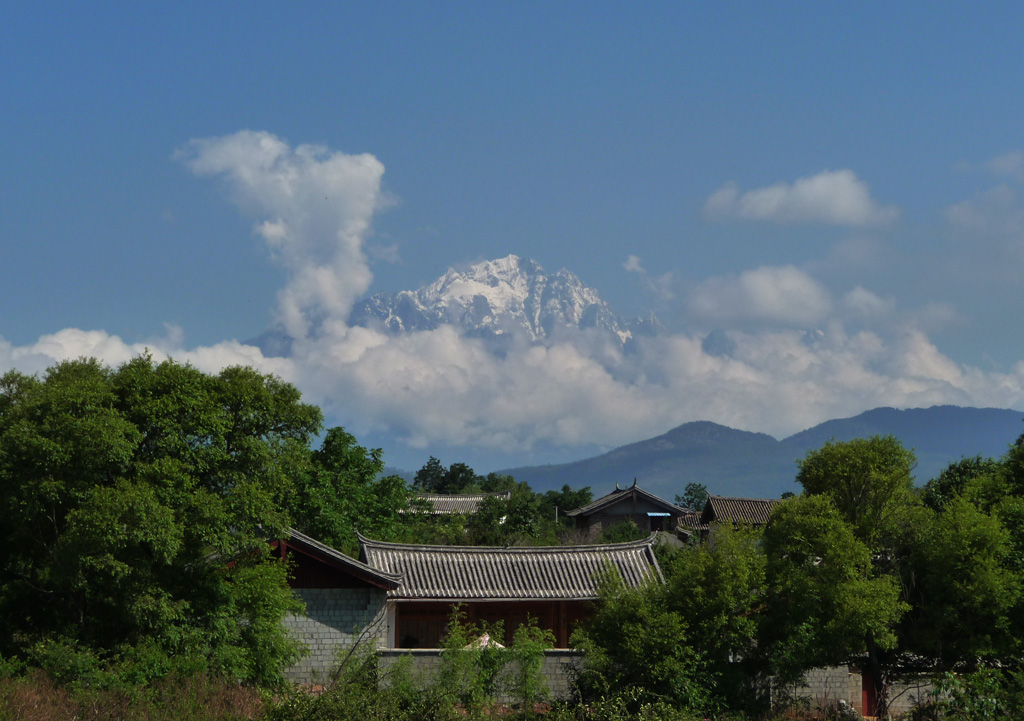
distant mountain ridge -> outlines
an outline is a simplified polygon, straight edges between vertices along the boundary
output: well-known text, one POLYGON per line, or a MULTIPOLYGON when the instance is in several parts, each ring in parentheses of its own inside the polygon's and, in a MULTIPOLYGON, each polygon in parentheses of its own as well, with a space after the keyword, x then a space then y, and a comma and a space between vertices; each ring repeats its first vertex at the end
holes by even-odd
POLYGON ((535 260, 523 260, 515 255, 478 263, 463 272, 451 268, 441 277, 420 289, 378 293, 357 304, 350 315, 350 324, 381 327, 393 333, 436 329, 442 325, 453 325, 468 335, 487 338, 521 334, 531 342, 544 342, 563 329, 602 329, 625 343, 636 336, 657 334, 658 324, 654 317, 629 319, 619 318, 593 288, 584 285, 576 275, 564 269, 549 276, 535 260))
POLYGON ((690 422, 660 436, 617 448, 602 455, 566 464, 505 469, 501 471, 529 484, 537 491, 557 489, 566 484, 576 488, 589 485, 598 496, 618 484, 636 479, 641 487, 670 501, 677 494, 682 494, 687 482, 703 483, 715 495, 776 498, 786 491, 800 492, 795 480, 797 461, 829 440, 845 441, 877 435, 894 435, 917 455, 916 482, 921 485, 938 474, 947 464, 966 456, 1000 457, 1024 430, 1024 412, 1004 409, 938 406, 922 409, 877 408, 850 418, 827 421, 780 441, 766 434, 742 431, 706 421, 690 422))

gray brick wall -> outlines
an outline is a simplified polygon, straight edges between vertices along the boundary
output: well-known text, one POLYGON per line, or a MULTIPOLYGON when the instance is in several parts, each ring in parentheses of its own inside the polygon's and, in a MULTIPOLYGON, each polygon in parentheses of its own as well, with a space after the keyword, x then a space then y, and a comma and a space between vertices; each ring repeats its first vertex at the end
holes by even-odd
POLYGON ((859 710, 861 703, 861 676, 858 670, 842 666, 814 669, 806 673, 803 685, 786 687, 777 690, 783 696, 799 700, 806 700, 812 709, 823 708, 842 699, 859 710))
MULTIPOLYGON (((805 677, 805 683, 799 686, 776 689, 792 698, 806 700, 812 709, 823 708, 842 699, 858 711, 862 711, 862 677, 859 669, 845 666, 814 669, 808 672, 805 677)), ((907 683, 895 684, 890 688, 890 714, 905 714, 921 701, 926 699, 933 686, 927 678, 907 683)))
POLYGON ((289 616, 283 622, 293 637, 300 641, 308 650, 307 654, 284 673, 288 680, 299 683, 316 683, 326 680, 337 664, 340 652, 351 647, 361 636, 373 646, 378 648, 385 645, 387 629, 386 618, 385 591, 374 588, 356 589, 294 589, 306 606, 306 615, 289 616))

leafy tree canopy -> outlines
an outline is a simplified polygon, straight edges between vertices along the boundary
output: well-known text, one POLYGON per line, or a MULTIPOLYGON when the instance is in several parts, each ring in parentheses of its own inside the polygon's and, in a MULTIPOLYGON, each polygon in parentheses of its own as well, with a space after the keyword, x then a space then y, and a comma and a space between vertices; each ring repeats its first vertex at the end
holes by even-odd
POLYGON ((415 474, 413 487, 417 492, 436 494, 451 494, 481 492, 485 479, 476 473, 467 464, 459 462, 452 464, 449 468, 444 467, 438 459, 431 456, 426 464, 415 474))
POLYGON ((266 539, 282 536, 293 523, 333 541, 345 541, 353 523, 355 504, 365 504, 359 511, 405 501, 395 481, 375 479, 380 463, 379 451, 365 452, 340 428, 328 432, 321 450, 311 451, 323 420, 319 408, 303 403, 295 387, 249 368, 233 367, 211 376, 189 366, 142 356, 113 369, 87 359, 59 363, 37 378, 12 371, 0 378, 0 612, 6 620, 0 629, 0 655, 25 658, 52 653, 55 644, 108 659, 145 655, 191 660, 208 669, 263 684, 279 683, 281 667, 297 654, 279 622, 284 614, 301 608, 286 585, 286 566, 269 558, 266 539))
POLYGON ((819 449, 808 453, 800 464, 797 480, 803 487, 806 496, 823 495, 828 497, 839 512, 853 527, 858 537, 870 545, 911 498, 913 486, 912 470, 916 462, 913 452, 908 450, 893 436, 876 436, 871 438, 840 442, 830 441, 819 449))
POLYGON ((683 495, 676 495, 674 499, 676 505, 693 510, 698 511, 703 510, 709 497, 709 493, 707 487, 703 484, 691 482, 686 484, 683 495))

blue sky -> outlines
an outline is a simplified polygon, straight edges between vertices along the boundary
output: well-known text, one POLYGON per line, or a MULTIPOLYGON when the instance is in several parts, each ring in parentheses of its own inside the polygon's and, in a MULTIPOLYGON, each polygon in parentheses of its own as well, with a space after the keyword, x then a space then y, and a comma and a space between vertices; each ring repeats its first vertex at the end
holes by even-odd
POLYGON ((241 361, 280 374, 395 463, 417 468, 430 453, 487 467, 566 459, 655 435, 688 420, 706 419, 781 436, 821 421, 882 405, 909 407, 939 403, 1024 408, 1024 314, 1019 312, 1024 259, 1021 8, 1018 4, 714 3, 632 5, 605 3, 384 3, 6 4, 0 13, 0 368, 37 372, 61 358, 95 354, 114 364, 145 348, 211 369, 241 361), (575 345, 498 362, 450 332, 395 342, 353 331, 345 323, 352 300, 372 292, 420 287, 455 266, 514 253, 552 270, 568 267, 624 315, 655 311, 672 333, 635 358, 610 360, 575 345), (332 319, 332 336, 307 340, 292 358, 272 358, 243 343, 286 317, 300 330, 312 315, 332 319), (700 342, 711 331, 727 335, 734 351, 726 358, 701 353, 700 342))

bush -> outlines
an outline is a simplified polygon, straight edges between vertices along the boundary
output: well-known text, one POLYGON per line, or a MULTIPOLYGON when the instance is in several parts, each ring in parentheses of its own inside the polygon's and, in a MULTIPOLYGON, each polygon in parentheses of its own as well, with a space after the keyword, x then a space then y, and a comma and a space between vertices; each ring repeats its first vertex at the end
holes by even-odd
POLYGON ((1024 674, 1019 670, 984 669, 971 674, 960 676, 948 673, 937 682, 930 701, 916 708, 908 717, 914 721, 989 721, 1024 718, 1024 674))
POLYGON ((556 705, 546 717, 544 721, 700 721, 703 717, 674 707, 663 701, 648 702, 640 699, 632 692, 625 692, 619 695, 601 699, 585 704, 580 703, 556 705))
POLYGON ((662 703, 697 713, 717 710, 718 703, 713 696, 715 678, 708 670, 706 660, 693 649, 687 625, 679 614, 666 608, 663 585, 653 583, 637 589, 627 588, 617 574, 607 573, 599 582, 600 601, 594 615, 572 635, 572 645, 583 652, 584 660, 575 671, 574 686, 577 697, 584 703, 591 704, 611 698, 624 699, 630 711, 639 713, 640 709, 662 703))

